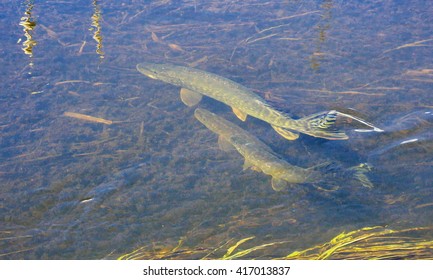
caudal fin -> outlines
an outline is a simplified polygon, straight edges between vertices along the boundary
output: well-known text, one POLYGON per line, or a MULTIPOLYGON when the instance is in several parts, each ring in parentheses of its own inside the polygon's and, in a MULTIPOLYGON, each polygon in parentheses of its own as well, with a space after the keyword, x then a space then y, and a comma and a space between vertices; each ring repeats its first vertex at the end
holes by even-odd
POLYGON ((370 189, 374 188, 374 185, 370 179, 367 175, 372 170, 372 166, 367 163, 363 163, 347 168, 335 162, 325 162, 309 168, 313 171, 315 176, 308 180, 310 182, 314 184, 314 182, 317 189, 317 184, 321 185, 320 186, 321 190, 333 191, 338 189, 342 186, 361 186, 370 189))
POLYGON ((353 176, 361 185, 367 188, 373 188, 374 186, 373 184, 367 176, 366 173, 370 172, 372 170, 372 166, 367 163, 361 163, 361 164, 354 166, 348 169, 354 172, 353 176))
POLYGON ((300 132, 316 137, 332 140, 345 140, 349 138, 344 132, 339 130, 335 128, 335 124, 337 116, 339 112, 333 110, 331 111, 321 112, 303 118, 298 121, 304 124, 304 129, 299 129, 300 132))

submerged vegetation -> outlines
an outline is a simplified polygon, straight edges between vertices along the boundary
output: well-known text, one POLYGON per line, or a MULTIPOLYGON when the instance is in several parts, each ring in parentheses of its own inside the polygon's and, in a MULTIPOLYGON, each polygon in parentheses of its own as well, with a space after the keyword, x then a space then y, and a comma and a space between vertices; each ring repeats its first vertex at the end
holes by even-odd
MULTIPOLYGON (((431 227, 421 228, 413 228, 398 230, 393 230, 386 227, 377 226, 375 227, 367 227, 347 232, 343 232, 333 238, 329 241, 301 251, 294 251, 286 256, 278 257, 274 257, 271 259, 298 260, 322 260, 326 259, 343 260, 399 259, 433 259, 433 239, 431 227)), ((200 256, 201 259, 220 259, 225 260, 249 258, 262 259, 268 259, 267 254, 262 255, 256 253, 271 247, 273 249, 286 246, 294 241, 280 242, 275 242, 253 246, 253 247, 240 248, 242 244, 254 239, 254 235, 240 240, 233 244, 234 240, 230 240, 217 248, 206 248, 188 249, 182 248, 182 241, 174 249, 160 249, 156 251, 150 251, 148 246, 142 247, 132 252, 118 257, 119 260, 136 259, 195 259, 200 256), (220 256, 224 251, 224 255, 220 256)))
POLYGON ((380 227, 367 227, 361 229, 352 231, 347 233, 343 232, 328 242, 302 251, 297 251, 290 254, 282 259, 312 259, 316 260, 329 259, 352 260, 375 259, 433 259, 433 239, 431 235, 432 227, 418 228, 412 228, 400 230, 396 230, 380 227))

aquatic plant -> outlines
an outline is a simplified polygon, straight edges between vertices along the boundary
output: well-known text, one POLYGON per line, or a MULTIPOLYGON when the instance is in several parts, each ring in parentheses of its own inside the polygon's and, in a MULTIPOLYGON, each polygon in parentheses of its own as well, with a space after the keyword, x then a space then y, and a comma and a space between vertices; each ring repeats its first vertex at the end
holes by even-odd
MULTIPOLYGON (((431 237, 431 227, 420 227, 395 230, 380 226, 366 227, 348 232, 342 232, 329 241, 301 251, 295 251, 285 256, 271 259, 300 260, 347 259, 354 260, 387 259, 433 259, 433 240, 431 237)), ((241 245, 255 238, 253 235, 242 239, 233 244, 234 240, 231 239, 220 246, 216 248, 204 248, 202 247, 191 249, 182 248, 183 239, 181 239, 176 247, 172 249, 165 248, 155 251, 149 251, 149 246, 144 246, 137 249, 130 253, 125 254, 119 257, 118 260, 135 259, 189 259, 196 258, 201 255, 200 259, 220 259, 225 260, 258 258, 251 254, 269 247, 276 248, 291 241, 284 241, 272 242, 243 249, 240 249, 241 245), (225 250, 225 254, 221 256, 218 253, 225 250)), ((265 254, 261 258, 267 258, 265 254)))

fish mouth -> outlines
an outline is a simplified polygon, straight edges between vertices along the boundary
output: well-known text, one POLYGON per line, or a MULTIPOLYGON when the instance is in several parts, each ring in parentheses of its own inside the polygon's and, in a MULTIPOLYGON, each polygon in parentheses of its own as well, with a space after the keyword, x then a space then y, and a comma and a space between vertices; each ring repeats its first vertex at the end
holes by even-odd
POLYGON ((153 79, 158 79, 158 74, 156 70, 155 69, 155 64, 149 63, 141 63, 136 65, 136 69, 141 73, 146 76, 153 79))

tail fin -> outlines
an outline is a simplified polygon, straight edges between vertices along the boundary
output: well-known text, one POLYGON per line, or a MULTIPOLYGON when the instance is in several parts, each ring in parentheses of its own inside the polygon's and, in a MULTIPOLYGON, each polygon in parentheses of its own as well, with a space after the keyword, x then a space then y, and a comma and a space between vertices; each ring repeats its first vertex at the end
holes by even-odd
POLYGON ((374 188, 373 182, 371 182, 366 173, 370 172, 372 169, 371 165, 364 163, 348 168, 346 168, 339 164, 335 162, 325 162, 309 168, 314 171, 314 177, 310 178, 309 182, 314 183, 320 183, 323 185, 320 189, 334 190, 339 188, 337 187, 346 184, 360 185, 369 189, 374 188))
POLYGON ((353 177, 362 184, 362 186, 366 187, 367 188, 373 188, 374 186, 372 182, 370 180, 365 173, 366 173, 372 170, 372 166, 366 163, 362 163, 358 165, 350 168, 349 169, 349 170, 354 171, 353 177))
POLYGON ((342 168, 339 164, 333 161, 326 161, 328 162, 323 162, 308 168, 311 172, 310 171, 310 175, 306 180, 307 183, 316 183, 325 181, 335 181, 335 177, 339 175, 336 175, 341 172, 342 168))
POLYGON ((305 124, 304 129, 296 129, 301 132, 312 136, 332 140, 345 140, 349 138, 345 133, 336 129, 335 126, 336 119, 339 112, 333 110, 331 111, 321 112, 303 118, 297 121, 305 124))

